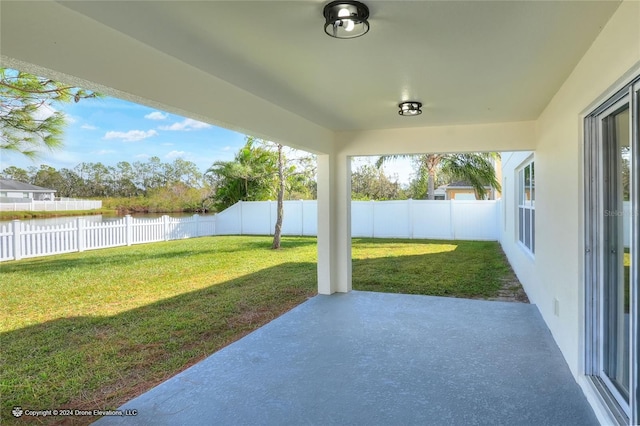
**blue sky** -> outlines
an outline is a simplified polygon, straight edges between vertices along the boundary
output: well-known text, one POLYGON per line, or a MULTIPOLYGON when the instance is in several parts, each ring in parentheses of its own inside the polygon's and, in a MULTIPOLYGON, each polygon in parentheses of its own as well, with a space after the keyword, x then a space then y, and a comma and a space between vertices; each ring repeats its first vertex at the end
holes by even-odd
POLYGON ((146 162, 149 157, 157 156, 164 162, 173 162, 177 157, 194 162, 201 171, 205 171, 215 161, 225 161, 232 160, 234 155, 245 142, 245 135, 239 133, 118 99, 106 97, 101 99, 88 99, 75 103, 54 106, 66 114, 67 124, 64 136, 64 148, 54 151, 43 151, 39 158, 33 161, 17 154, 2 153, 1 166, 2 170, 11 165, 24 168, 46 164, 58 169, 63 168, 72 168, 82 162, 100 162, 106 165, 114 165, 121 161, 133 162, 138 161, 146 162))
MULTIPOLYGON (((66 168, 72 169, 82 162, 93 163, 99 162, 107 166, 116 165, 119 161, 136 162, 146 162, 149 157, 156 156, 163 162, 172 163, 177 157, 194 162, 203 173, 216 161, 230 161, 245 142, 245 135, 236 132, 115 98, 105 97, 100 99, 86 99, 79 102, 53 106, 65 113, 67 118, 63 148, 55 151, 45 151, 34 161, 18 154, 3 152, 0 161, 0 170, 10 166, 25 168, 46 164, 57 169, 66 168)), ((408 160, 396 160, 384 165, 385 174, 399 178, 400 183, 408 183, 412 170, 408 160)), ((367 157, 354 160, 354 169, 363 164, 372 164, 378 157, 367 157)))

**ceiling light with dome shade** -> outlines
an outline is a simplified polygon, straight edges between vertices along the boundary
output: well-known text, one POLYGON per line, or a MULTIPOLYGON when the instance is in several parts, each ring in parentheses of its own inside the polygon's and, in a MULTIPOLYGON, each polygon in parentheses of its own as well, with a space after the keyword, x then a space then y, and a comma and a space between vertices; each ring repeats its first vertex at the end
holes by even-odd
POLYGON ((369 10, 367 6, 357 1, 334 1, 327 4, 324 8, 323 14, 326 20, 324 29, 327 35, 336 38, 346 39, 359 37, 365 34, 369 31, 369 24, 367 20, 369 16, 369 10))
POLYGON ((414 116, 419 115, 423 112, 421 110, 422 104, 421 102, 413 101, 407 101, 401 103, 397 106, 401 109, 399 109, 399 115, 406 116, 414 116))

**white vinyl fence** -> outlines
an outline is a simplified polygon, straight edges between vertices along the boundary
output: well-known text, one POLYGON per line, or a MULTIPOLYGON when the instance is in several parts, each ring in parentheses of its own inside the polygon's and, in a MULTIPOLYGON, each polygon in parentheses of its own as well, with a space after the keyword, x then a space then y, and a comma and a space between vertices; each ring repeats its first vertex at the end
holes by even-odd
POLYGON ((33 200, 30 202, 19 202, 15 203, 9 202, 0 202, 0 211, 57 211, 80 210, 85 210, 100 209, 102 206, 102 200, 78 200, 44 201, 39 201, 33 200))
POLYGON ((90 222, 83 218, 77 218, 67 223, 58 225, 32 225, 16 220, 7 225, 0 225, 0 261, 43 256, 96 249, 203 236, 215 235, 215 217, 202 217, 195 215, 190 218, 172 218, 166 215, 156 219, 137 219, 127 216, 115 221, 101 222, 90 222))
MULTIPOLYGON (((174 218, 163 216, 157 219, 138 219, 127 216, 118 220, 106 222, 91 222, 80 217, 63 225, 32 225, 16 220, 0 227, 0 261, 19 259, 95 249, 178 239, 218 235, 273 235, 276 217, 276 201, 259 202, 241 202, 213 216, 194 216, 190 218, 174 218)), ((352 237, 395 238, 424 238, 478 240, 499 240, 499 201, 450 200, 446 201, 406 200, 384 202, 352 201, 352 237)), ((317 236, 317 201, 284 201, 283 235, 317 236)))

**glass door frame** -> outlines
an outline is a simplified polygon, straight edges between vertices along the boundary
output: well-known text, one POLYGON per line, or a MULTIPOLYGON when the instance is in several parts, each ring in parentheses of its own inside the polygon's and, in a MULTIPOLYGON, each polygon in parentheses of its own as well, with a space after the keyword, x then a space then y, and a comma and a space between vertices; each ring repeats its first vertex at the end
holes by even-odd
POLYGON ((584 215, 585 235, 584 240, 585 256, 584 260, 585 294, 585 374, 598 392, 613 417, 621 424, 638 424, 640 401, 638 393, 638 355, 640 339, 638 333, 638 282, 639 270, 638 257, 640 221, 638 216, 640 201, 640 160, 637 155, 640 151, 639 129, 640 125, 640 75, 588 114, 584 120, 584 215), (621 110, 626 104, 629 109, 630 143, 630 165, 631 173, 630 192, 631 208, 629 220, 631 233, 630 244, 631 264, 630 268, 629 351, 629 399, 628 404, 604 372, 604 316, 605 262, 610 248, 604 246, 604 238, 605 228, 604 215, 606 191, 604 169, 608 157, 604 152, 604 119, 621 110))

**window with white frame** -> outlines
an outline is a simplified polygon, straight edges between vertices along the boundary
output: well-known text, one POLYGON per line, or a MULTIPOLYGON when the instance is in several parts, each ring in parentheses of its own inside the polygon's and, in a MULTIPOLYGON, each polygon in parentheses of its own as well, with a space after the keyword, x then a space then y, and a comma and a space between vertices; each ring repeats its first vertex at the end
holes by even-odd
POLYGON ((534 162, 532 158, 524 163, 518 170, 517 174, 518 202, 518 238, 520 242, 531 254, 535 254, 535 185, 534 162))

